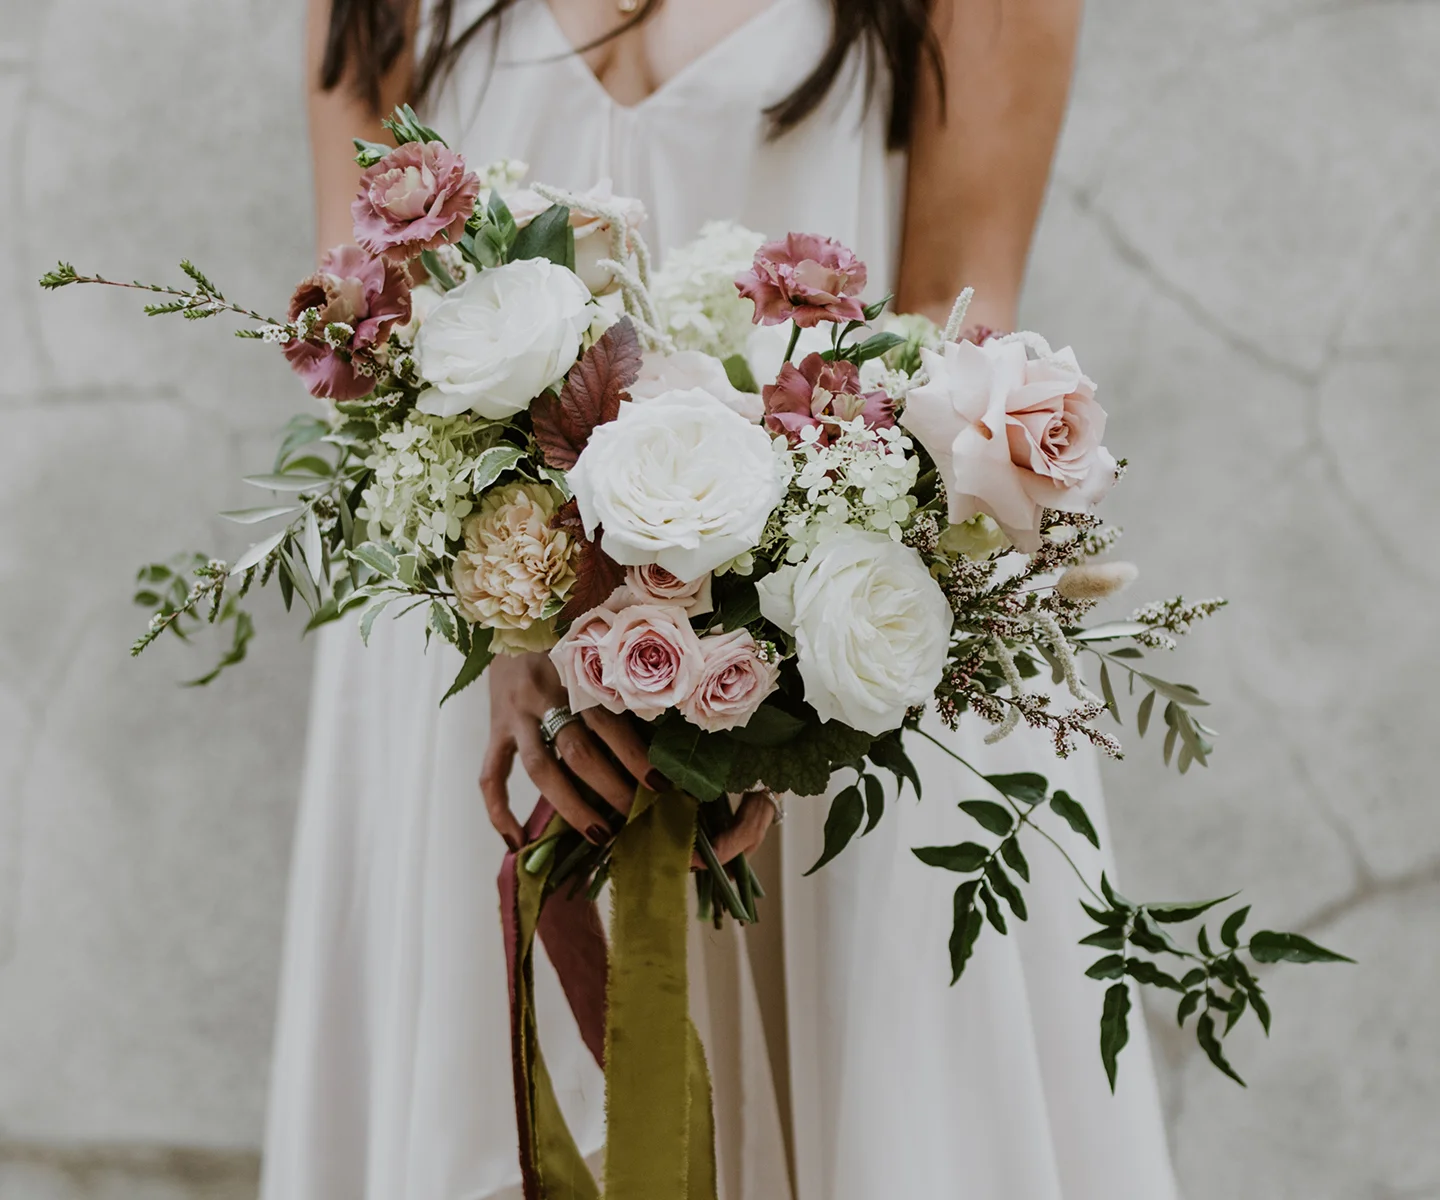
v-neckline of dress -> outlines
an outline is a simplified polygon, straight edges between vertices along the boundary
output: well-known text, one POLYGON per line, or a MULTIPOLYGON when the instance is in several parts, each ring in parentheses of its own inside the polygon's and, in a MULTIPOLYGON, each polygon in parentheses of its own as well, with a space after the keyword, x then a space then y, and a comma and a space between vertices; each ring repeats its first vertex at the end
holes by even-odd
POLYGON ((711 44, 639 101, 628 104, 617 99, 578 51, 558 20, 548 0, 533 0, 557 44, 561 57, 574 63, 574 68, 603 99, 613 109, 628 113, 640 113, 668 96, 688 79, 705 69, 735 44, 774 17, 776 13, 793 5, 798 0, 775 0, 724 36, 711 44))

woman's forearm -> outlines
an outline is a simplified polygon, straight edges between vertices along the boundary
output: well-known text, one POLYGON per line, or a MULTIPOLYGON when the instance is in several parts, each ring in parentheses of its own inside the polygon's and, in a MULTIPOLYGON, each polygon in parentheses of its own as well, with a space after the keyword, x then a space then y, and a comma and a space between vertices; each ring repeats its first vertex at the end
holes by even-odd
MULTIPOLYGON (((351 242, 353 235, 349 206, 356 193, 360 169, 354 161, 353 137, 381 141, 386 137, 379 120, 396 105, 406 101, 411 86, 413 55, 408 45, 381 85, 381 106, 373 111, 343 79, 337 87, 326 92, 319 83, 332 0, 308 0, 306 47, 307 104, 314 182, 317 251, 321 253, 334 245, 351 242)), ((409 26, 413 34, 415 5, 411 3, 409 26)))
POLYGON ((1014 328, 1018 297, 1069 91, 1082 0, 936 0, 934 18, 945 68, 945 97, 928 74, 921 89, 910 156, 897 307, 943 321, 958 290, 969 285, 977 290, 970 319, 999 329, 1014 328))

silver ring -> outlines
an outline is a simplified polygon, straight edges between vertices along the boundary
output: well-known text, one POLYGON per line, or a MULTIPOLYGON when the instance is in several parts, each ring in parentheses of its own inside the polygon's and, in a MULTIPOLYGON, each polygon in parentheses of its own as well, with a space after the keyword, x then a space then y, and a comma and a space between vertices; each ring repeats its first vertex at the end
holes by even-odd
POLYGON ((783 824, 786 814, 784 803, 771 789, 760 789, 759 794, 769 801, 775 812, 775 825, 783 824))
POLYGON ((546 744, 553 747, 560 731, 570 724, 584 720, 581 716, 572 712, 568 706, 561 705, 549 709, 540 718, 539 726, 542 739, 546 744))

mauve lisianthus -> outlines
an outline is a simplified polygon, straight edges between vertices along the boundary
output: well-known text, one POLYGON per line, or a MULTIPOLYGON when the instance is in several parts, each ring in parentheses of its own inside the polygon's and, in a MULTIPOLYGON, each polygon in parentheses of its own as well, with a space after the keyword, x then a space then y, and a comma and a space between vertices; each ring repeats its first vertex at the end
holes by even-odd
POLYGON ((405 263, 422 252, 458 242, 474 209, 481 185, 478 176, 468 171, 463 158, 440 142, 406 142, 362 173, 359 194, 351 206, 356 242, 365 249, 396 263, 405 263))
POLYGON ((734 632, 704 638, 701 642, 704 664, 700 679, 692 692, 679 705, 680 712, 691 723, 709 732, 729 730, 745 726, 763 702, 778 686, 779 666, 764 660, 749 630, 741 629, 734 632))
POLYGON ((464 617, 474 624, 499 630, 527 630, 543 620, 554 601, 563 600, 576 578, 572 561, 576 545, 566 531, 550 525, 558 506, 554 492, 546 485, 523 483, 494 490, 462 525, 466 548, 457 555, 451 574, 458 604, 464 617))
POLYGON ((825 321, 863 320, 863 309, 857 297, 863 290, 867 279, 866 267, 845 245, 821 235, 791 233, 782 240, 765 243, 756 253, 751 270, 735 280, 739 292, 755 303, 755 324, 779 324, 791 319, 804 329, 825 321))
POLYGON ((840 421, 850 421, 860 416, 868 428, 888 428, 895 424, 892 402, 883 391, 862 392, 859 369, 849 361, 826 362, 819 353, 811 353, 797 366, 785 362, 775 383, 762 388, 767 428, 796 444, 807 427, 817 427, 821 444, 828 444, 840 421))
POLYGON ((289 305, 289 319, 293 321, 309 308, 319 311, 310 338, 294 338, 282 348, 287 359, 315 396, 338 401, 358 399, 373 390, 374 378, 357 370, 354 359, 384 342, 393 326, 410 320, 411 300, 409 285, 402 270, 353 246, 339 246, 325 254, 316 273, 298 285, 289 305), (341 326, 351 330, 347 339, 341 326))

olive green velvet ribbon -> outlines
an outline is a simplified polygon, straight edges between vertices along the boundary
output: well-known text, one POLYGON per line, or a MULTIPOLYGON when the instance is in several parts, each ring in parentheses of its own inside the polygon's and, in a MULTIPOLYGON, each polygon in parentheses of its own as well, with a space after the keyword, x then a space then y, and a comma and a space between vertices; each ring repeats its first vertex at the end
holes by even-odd
MULTIPOLYGON (((604 1168, 605 1200, 716 1200, 717 1186, 711 1085, 702 1045, 688 1013, 687 939, 689 871, 695 841, 697 801, 679 791, 657 794, 642 787, 611 854, 612 924, 606 1008, 604 1057, 608 1133, 604 1168)), ((511 974, 517 1110, 527 1200, 598 1200, 600 1193, 561 1114, 540 1048, 534 1014, 533 944, 548 890, 550 862, 534 874, 521 867, 512 875, 517 903, 511 974)))

